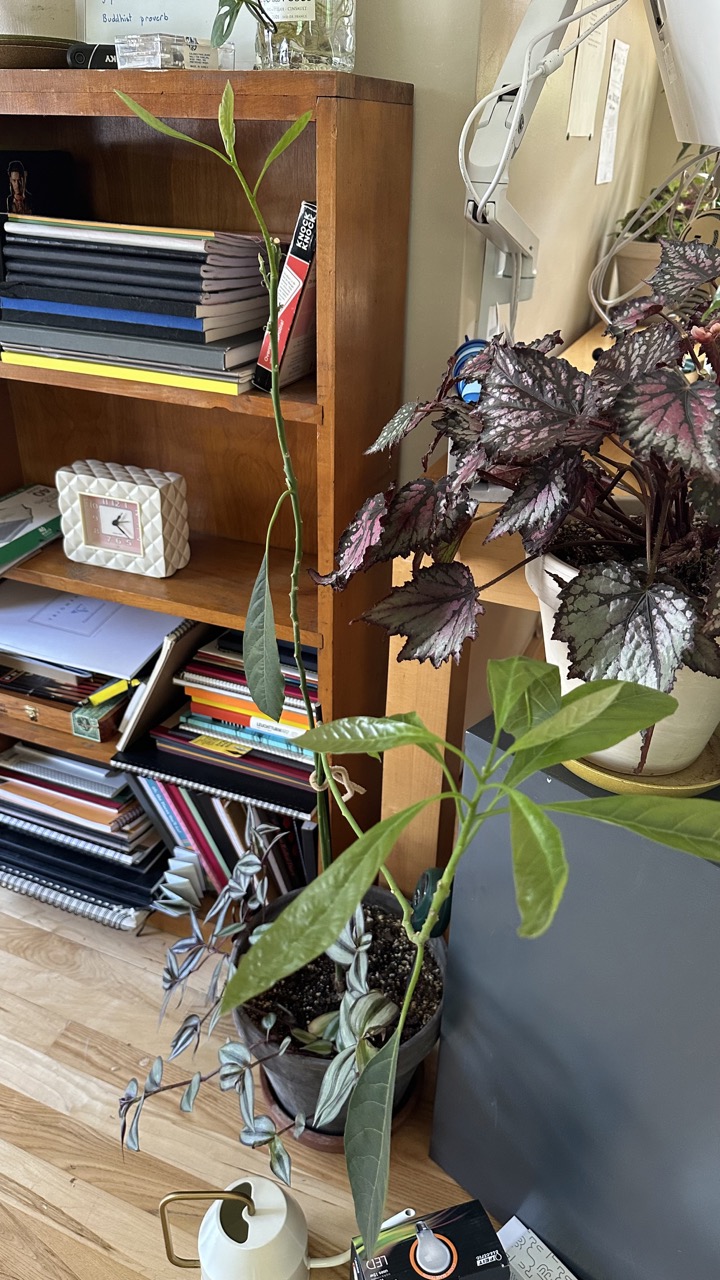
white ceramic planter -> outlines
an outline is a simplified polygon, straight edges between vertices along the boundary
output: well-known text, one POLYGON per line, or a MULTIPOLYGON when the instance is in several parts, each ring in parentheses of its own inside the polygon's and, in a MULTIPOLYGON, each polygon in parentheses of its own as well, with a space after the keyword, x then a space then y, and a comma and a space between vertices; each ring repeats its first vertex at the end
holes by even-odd
POLYGON ((660 262, 661 248, 659 243, 636 241, 623 246, 614 257, 617 272, 618 296, 622 297, 634 290, 637 296, 649 295, 652 291, 648 285, 644 283, 656 270, 660 262))
MULTIPOLYGON (((720 721, 720 680, 682 667, 679 672, 672 693, 679 705, 674 714, 658 724, 654 732, 643 776, 659 776, 674 773, 691 765, 703 751, 720 721)), ((560 588, 549 574, 553 574, 564 581, 570 581, 578 571, 552 555, 545 555, 527 565, 525 570, 528 583, 538 598, 547 660, 559 668, 563 693, 579 686, 583 682, 568 677, 569 657, 567 645, 552 638, 560 588)), ((587 757, 593 763, 618 773, 632 773, 639 763, 641 751, 641 736, 637 734, 606 750, 587 757)))

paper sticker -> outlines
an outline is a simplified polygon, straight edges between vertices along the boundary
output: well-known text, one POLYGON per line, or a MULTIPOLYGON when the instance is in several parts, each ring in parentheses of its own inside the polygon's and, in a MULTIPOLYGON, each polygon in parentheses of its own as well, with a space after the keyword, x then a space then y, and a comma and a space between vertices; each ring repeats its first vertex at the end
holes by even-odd
POLYGON ((577 1280, 574 1274, 566 1268, 532 1230, 528 1229, 518 1218, 513 1218, 497 1233, 508 1257, 512 1280, 577 1280))
POLYGON ((263 7, 270 18, 277 23, 292 22, 314 21, 316 17, 316 0, 263 0, 263 7))
POLYGON ((613 181, 619 122, 619 115, 629 51, 629 45, 619 40, 615 40, 613 49, 607 97, 601 137, 596 184, 602 185, 613 181))
POLYGON ((241 757, 247 754, 253 749, 251 745, 240 744, 206 735, 202 735, 192 739, 192 745, 196 745, 206 749, 224 753, 230 756, 237 757, 241 757))
MULTIPOLYGON (((608 25, 603 24, 577 48, 568 120, 568 137, 585 137, 589 139, 594 135, 597 110, 600 99, 608 39, 608 25)), ((597 13, 580 20, 580 35, 597 23, 597 13)))

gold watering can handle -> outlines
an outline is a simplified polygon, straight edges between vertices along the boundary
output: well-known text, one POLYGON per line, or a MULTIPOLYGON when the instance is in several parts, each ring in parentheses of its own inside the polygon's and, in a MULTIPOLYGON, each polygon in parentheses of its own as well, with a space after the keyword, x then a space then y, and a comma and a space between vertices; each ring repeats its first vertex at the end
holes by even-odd
POLYGON ((172 1264, 181 1268, 195 1268, 201 1265, 199 1259, 187 1259, 179 1257, 175 1252, 172 1241, 171 1232, 168 1213, 170 1206, 180 1201, 232 1201, 242 1203, 247 1209, 250 1216, 255 1215, 255 1207, 252 1198, 243 1192, 235 1191, 220 1191, 214 1192, 192 1191, 175 1191, 165 1196, 159 1204, 161 1222, 167 1257, 172 1264))

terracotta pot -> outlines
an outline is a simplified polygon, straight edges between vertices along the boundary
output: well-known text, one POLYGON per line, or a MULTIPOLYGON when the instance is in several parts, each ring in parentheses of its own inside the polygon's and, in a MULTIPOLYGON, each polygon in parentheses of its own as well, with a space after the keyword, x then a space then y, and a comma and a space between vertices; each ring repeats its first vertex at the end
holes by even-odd
MULTIPOLYGON (((313 1115, 328 1060, 291 1050, 281 1057, 273 1056, 275 1047, 269 1044, 263 1052, 264 1034, 241 1007, 232 1012, 240 1040, 253 1050, 259 1062, 269 1057, 264 1069, 273 1092, 284 1111, 291 1116, 301 1113, 309 1117, 313 1115)), ((416 1073, 439 1037, 442 1001, 430 1021, 415 1035, 400 1046, 393 1106, 400 1107, 409 1093, 416 1073)), ((375 887, 369 890, 364 900, 367 905, 384 908, 389 914, 400 916, 400 910, 395 898, 387 890, 375 887)), ((429 948, 444 978, 446 959, 446 947, 443 939, 430 939, 429 948)), ((265 917, 268 922, 274 919, 301 890, 270 903, 265 917)), ((332 1122, 320 1128, 318 1132, 338 1135, 344 1132, 347 1107, 332 1122)), ((241 945, 239 954, 247 948, 241 945)))
MULTIPOLYGON (((659 723, 654 732, 643 776, 661 776, 677 772, 689 766, 699 757, 720 722, 720 680, 681 667, 672 692, 679 705, 674 715, 659 723)), ((563 693, 579 686, 582 682, 568 677, 569 658, 567 645, 552 638, 561 587, 548 575, 553 574, 564 581, 570 581, 578 571, 553 555, 544 555, 526 566, 526 579, 539 600, 547 661, 555 664, 559 668, 563 693)), ((642 746, 640 734, 636 734, 610 748, 587 757, 593 763, 618 773, 632 774, 639 763, 642 746)))

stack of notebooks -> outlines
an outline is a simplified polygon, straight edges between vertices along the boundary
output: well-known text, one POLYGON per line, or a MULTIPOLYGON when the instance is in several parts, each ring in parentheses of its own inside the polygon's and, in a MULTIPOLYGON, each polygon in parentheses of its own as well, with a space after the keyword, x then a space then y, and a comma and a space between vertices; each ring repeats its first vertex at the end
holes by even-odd
POLYGON ((169 858, 147 815, 130 790, 122 774, 72 757, 18 744, 0 754, 0 885, 104 924, 124 930, 136 928, 155 905, 169 858))
POLYGON ((44 485, 30 485, 14 491, 0 498, 0 574, 33 555, 46 543, 59 537, 61 532, 57 490, 44 485))
POLYGON ((3 363, 139 381, 235 395, 250 385, 269 312, 268 295, 261 277, 259 258, 264 251, 259 236, 66 220, 12 214, 3 223, 0 343, 3 363))
MULTIPOLYGON (((195 852, 211 885, 221 890, 250 841, 249 830, 254 826, 267 831, 268 866, 278 891, 284 893, 307 883, 316 873, 315 793, 309 781, 314 758, 293 742, 309 725, 299 695, 298 675, 290 646, 280 645, 287 697, 280 724, 268 720, 251 700, 244 671, 241 633, 228 632, 207 641, 189 655, 173 680, 181 704, 142 740, 121 744, 114 761, 126 774, 168 845, 177 853, 195 852)), ((317 700, 317 654, 309 650, 306 659, 316 667, 309 677, 317 700)))

